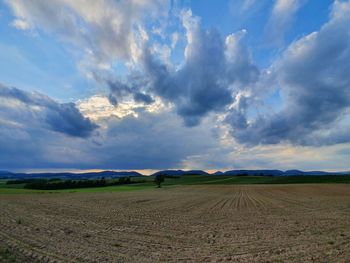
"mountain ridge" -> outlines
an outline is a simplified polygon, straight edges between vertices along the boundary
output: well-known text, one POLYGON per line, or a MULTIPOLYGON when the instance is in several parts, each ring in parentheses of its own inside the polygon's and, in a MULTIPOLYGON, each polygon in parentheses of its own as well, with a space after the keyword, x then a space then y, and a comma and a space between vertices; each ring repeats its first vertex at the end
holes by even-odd
MULTIPOLYGON (((178 176, 196 175, 219 176, 314 176, 337 175, 350 175, 350 171, 344 172, 336 172, 314 171, 290 170, 285 171, 274 169, 266 169, 256 170, 242 169, 222 171, 218 171, 211 173, 201 170, 193 170, 170 169, 166 170, 160 170, 148 176, 157 176, 155 175, 162 174, 167 176, 180 177, 178 176)), ((116 171, 108 170, 97 172, 86 172, 80 173, 64 172, 32 173, 17 173, 1 170, 0 173, 0 179, 17 179, 38 178, 51 178, 74 179, 92 179, 106 177, 104 178, 121 177, 138 177, 147 176, 136 171, 116 171)))
POLYGON ((6 173, 0 173, 0 179, 25 179, 30 177, 31 178, 44 178, 79 179, 90 179, 106 177, 139 177, 146 176, 136 171, 114 171, 104 170, 106 171, 96 172, 75 173, 69 172, 62 172, 56 173, 52 172, 48 173, 14 173, 10 172, 6 173))

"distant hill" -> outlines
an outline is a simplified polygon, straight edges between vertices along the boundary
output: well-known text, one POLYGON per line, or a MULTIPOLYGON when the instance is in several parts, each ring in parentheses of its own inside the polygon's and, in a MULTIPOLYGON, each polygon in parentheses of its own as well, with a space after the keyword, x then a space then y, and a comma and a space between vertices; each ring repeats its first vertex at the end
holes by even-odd
POLYGON ((350 172, 334 172, 316 171, 308 171, 292 170, 288 170, 284 172, 284 175, 287 176, 299 175, 306 176, 318 176, 335 175, 343 175, 350 174, 350 172))
MULTIPOLYGON (((210 174, 202 170, 162 170, 154 173, 150 176, 155 176, 161 173, 170 176, 176 177, 192 175, 219 176, 314 176, 337 175, 350 175, 350 172, 335 172, 313 171, 289 170, 285 171, 277 170, 249 170, 244 169, 240 170, 218 171, 217 172, 210 174)), ((13 179, 44 178, 51 179, 49 178, 71 179, 75 180, 88 179, 95 179, 103 177, 107 178, 130 177, 141 177, 145 175, 135 171, 107 171, 96 172, 76 173, 68 173, 70 172, 62 173, 15 173, 7 171, 0 171, 0 179, 13 179)))
POLYGON ((183 175, 208 175, 210 174, 206 172, 201 170, 189 170, 187 171, 183 171, 183 175))
POLYGON ((212 173, 212 175, 224 175, 224 172, 220 171, 219 171, 212 173))
POLYGON ((12 176, 14 174, 12 172, 6 171, 0 171, 0 180, 1 178, 6 179, 12 176))
POLYGON ((218 175, 229 175, 236 176, 240 175, 257 176, 315 176, 334 175, 342 175, 349 174, 350 176, 350 172, 332 172, 316 171, 312 171, 290 170, 285 171, 277 170, 231 170, 223 173, 221 172, 217 172, 213 174, 218 175))
POLYGON ((223 173, 223 175, 242 175, 259 176, 279 176, 284 175, 284 172, 280 170, 231 170, 223 173))
POLYGON ((0 175, 2 175, 13 174, 11 172, 7 171, 0 170, 0 175))
POLYGON ((284 172, 284 175, 290 176, 297 175, 303 175, 304 173, 303 171, 297 170, 288 170, 284 172))
POLYGON ((51 178, 72 179, 91 179, 105 177, 105 178, 120 177, 138 177, 145 176, 140 173, 133 171, 122 171, 118 172, 114 171, 102 171, 100 172, 77 173, 68 173, 70 172, 64 173, 7 173, 1 174, 0 172, 0 178, 7 179, 16 179, 39 178, 51 178))
POLYGON ((155 176, 159 174, 164 174, 168 176, 176 176, 193 175, 210 175, 210 174, 204 171, 200 170, 186 170, 188 171, 180 170, 162 170, 157 172, 156 172, 151 175, 151 176, 155 176))
POLYGON ((145 176, 140 173, 135 171, 118 171, 120 172, 112 171, 103 171, 101 172, 83 173, 83 176, 92 177, 96 176, 97 175, 100 177, 136 177, 145 176))

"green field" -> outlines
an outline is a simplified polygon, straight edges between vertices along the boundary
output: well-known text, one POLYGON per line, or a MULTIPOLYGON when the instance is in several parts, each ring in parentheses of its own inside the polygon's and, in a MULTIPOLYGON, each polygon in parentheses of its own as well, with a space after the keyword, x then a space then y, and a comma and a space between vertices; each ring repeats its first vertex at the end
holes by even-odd
MULTIPOLYGON (((211 184, 215 185, 246 184, 307 184, 330 183, 350 183, 350 176, 342 176, 338 175, 332 176, 257 176, 211 176, 189 175, 187 176, 183 176, 179 178, 166 178, 164 183, 162 184, 164 188, 182 185, 206 185, 211 184)), ((25 194, 60 193, 91 192, 113 192, 132 191, 156 188, 152 177, 141 178, 146 182, 142 183, 101 187, 72 189, 56 190, 37 190, 25 189, 23 184, 7 185, 5 180, 0 180, 0 194, 25 194)))
POLYGON ((180 178, 166 178, 166 179, 163 185, 165 186, 180 185, 189 185, 212 184, 218 184, 216 185, 225 184, 303 184, 307 183, 311 184, 318 183, 350 183, 350 176, 286 176, 200 176, 192 175, 190 176, 184 176, 180 178))
POLYGON ((101 187, 87 188, 67 189, 57 190, 37 190, 27 189, 23 188, 24 184, 7 185, 5 181, 0 181, 0 194, 33 194, 33 193, 37 194, 52 193, 52 194, 59 193, 64 193, 87 192, 111 192, 116 191, 120 192, 127 191, 140 190, 154 186, 152 182, 128 185, 112 186, 101 187))

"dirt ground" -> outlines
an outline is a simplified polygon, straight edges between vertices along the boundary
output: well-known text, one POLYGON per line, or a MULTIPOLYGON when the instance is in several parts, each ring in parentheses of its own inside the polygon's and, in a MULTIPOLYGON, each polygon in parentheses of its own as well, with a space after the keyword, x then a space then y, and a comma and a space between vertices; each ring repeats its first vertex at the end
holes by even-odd
POLYGON ((350 185, 280 185, 218 186, 183 186, 168 188, 116 193, 74 193, 19 195, 0 195, 0 245, 2 249, 8 248, 15 258, 13 262, 230 262, 350 262, 350 185))

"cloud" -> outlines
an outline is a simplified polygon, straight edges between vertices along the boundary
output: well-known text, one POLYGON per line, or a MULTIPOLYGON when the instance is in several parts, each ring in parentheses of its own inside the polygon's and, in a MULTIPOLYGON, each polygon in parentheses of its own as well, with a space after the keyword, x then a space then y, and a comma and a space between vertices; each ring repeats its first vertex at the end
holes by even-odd
POLYGON ((108 0, 104 1, 84 0, 54 0, 50 1, 40 0, 7 0, 6 2, 11 8, 16 18, 13 22, 14 26, 20 29, 43 30, 50 34, 56 34, 63 40, 81 49, 84 53, 89 66, 110 63, 112 59, 118 59, 129 60, 135 58, 138 48, 138 38, 142 37, 143 29, 145 22, 149 23, 153 20, 158 20, 161 16, 166 16, 169 5, 169 1, 157 0, 144 1, 136 0, 128 0, 116 1, 108 0))
POLYGON ((288 170, 299 169, 309 171, 315 170, 338 171, 347 171, 349 169, 346 158, 349 157, 342 152, 349 148, 350 143, 346 144, 329 146, 321 146, 316 148, 312 146, 297 146, 288 144, 268 145, 259 145, 252 147, 238 146, 230 153, 229 157, 232 161, 232 166, 238 169, 245 169, 246 167, 250 167, 250 169, 263 169, 267 167, 275 169, 288 170))
POLYGON ((281 87, 283 107, 280 111, 261 114, 254 118, 249 118, 247 113, 251 102, 254 106, 253 98, 246 97, 238 98, 237 105, 225 119, 233 126, 232 134, 240 143, 251 144, 277 144, 285 141, 301 145, 328 145, 349 142, 350 138, 345 131, 349 129, 350 95, 350 78, 348 72, 350 65, 350 31, 348 26, 350 22, 350 1, 345 2, 335 1, 330 20, 320 30, 302 38, 289 46, 280 59, 276 61, 272 67, 275 82, 274 85, 281 87))
POLYGON ((216 29, 207 30, 201 29, 199 18, 192 16, 191 11, 183 11, 181 17, 183 25, 186 30, 187 44, 185 50, 185 60, 182 66, 178 69, 174 69, 163 63, 146 47, 140 60, 142 64, 146 77, 149 83, 148 91, 175 105, 177 112, 184 120, 186 125, 191 126, 197 125, 204 116, 211 112, 219 112, 225 109, 232 101, 232 94, 238 86, 248 85, 256 80, 259 74, 258 68, 253 64, 248 51, 244 46, 242 40, 246 32, 243 31, 227 36, 225 40, 216 29))
POLYGON ((146 104, 150 104, 154 102, 154 99, 149 95, 142 93, 136 93, 135 95, 134 93, 134 98, 135 102, 142 102, 146 104))
MULTIPOLYGON (((51 100, 44 96, 36 93, 32 94, 16 89, 1 89, 0 104, 0 167, 8 169, 33 168, 120 169, 135 169, 194 168, 203 169, 262 168, 271 167, 283 169, 292 169, 296 167, 302 169, 312 169, 316 167, 324 169, 346 169, 346 156, 343 152, 348 150, 349 144, 317 148, 309 147, 295 147, 288 145, 246 147, 234 143, 221 122, 211 116, 204 117, 201 123, 197 126, 188 128, 184 126, 181 119, 171 108, 164 106, 160 109, 153 111, 143 108, 136 109, 129 105, 129 110, 137 111, 138 115, 128 114, 115 118, 112 114, 108 114, 112 108, 116 111, 123 106, 125 110, 128 105, 118 104, 117 108, 110 104, 106 97, 93 97, 77 105, 87 117, 100 111, 100 116, 95 116, 94 121, 99 125, 89 137, 69 136, 65 133, 54 131, 44 122, 45 116, 41 114, 43 105, 52 104, 51 100)), ((157 102, 146 107, 153 107, 157 102)))
POLYGON ((29 93, 15 88, 11 88, 1 85, 0 86, 1 114, 1 119, 9 121, 14 120, 20 125, 22 121, 25 122, 25 117, 30 117, 36 124, 44 128, 71 136, 76 137, 82 137, 82 138, 90 136, 92 133, 98 126, 82 115, 73 103, 59 103, 42 94, 36 93, 29 93))
POLYGON ((101 132, 100 145, 97 150, 103 153, 105 160, 101 161, 103 167, 120 167, 126 169, 145 169, 143 168, 155 169, 176 168, 183 167, 183 160, 192 155, 200 155, 209 151, 217 147, 218 139, 211 129, 206 125, 212 125, 212 120, 208 118, 199 126, 189 128, 183 126, 181 119, 170 109, 163 108, 162 112, 141 112, 138 118, 130 115, 122 119, 112 119, 108 120, 107 130, 101 132))
MULTIPOLYGON (((76 119, 76 106, 74 111, 70 105, 61 106, 47 97, 37 93, 31 94, 18 89, 1 87, 0 104, 0 167, 7 168, 76 168, 87 169, 91 168, 102 169, 160 169, 172 167, 181 169, 183 160, 192 155, 199 155, 218 146, 218 137, 210 127, 214 127, 213 118, 206 118, 200 126, 189 128, 183 126, 179 117, 169 107, 163 107, 161 111, 153 111, 149 108, 137 110, 138 116, 131 114, 118 118, 105 114, 94 119, 98 126, 93 125, 94 132, 91 132, 91 125, 80 127, 88 119, 84 116, 83 121, 76 119), (76 135, 76 129, 72 129, 72 125, 81 132, 76 135), (89 136, 85 136, 89 130, 89 136), (89 128, 84 134, 83 131, 89 128)), ((101 97, 85 103, 83 113, 89 115, 88 108, 96 106, 102 111, 109 110, 102 106, 105 102, 107 107, 111 106, 105 97, 103 101, 101 97)))
POLYGON ((273 7, 271 15, 265 27, 265 34, 266 42, 270 46, 278 46, 282 44, 284 40, 284 36, 286 32, 290 27, 294 17, 296 13, 300 8, 305 1, 301 0, 275 0, 275 3, 273 7))
POLYGON ((26 21, 19 19, 15 19, 11 24, 11 25, 20 30, 29 30, 31 26, 26 21))
POLYGON ((246 10, 250 8, 255 4, 256 0, 244 0, 243 2, 242 9, 243 11, 246 10))
POLYGON ((228 6, 231 16, 232 14, 233 20, 233 24, 236 28, 240 28, 244 27, 249 26, 250 22, 251 22, 256 25, 256 19, 263 13, 267 11, 263 10, 269 7, 271 0, 229 0, 228 2, 228 6))
POLYGON ((229 8, 231 13, 232 14, 236 17, 239 17, 243 19, 249 17, 252 13, 256 12, 260 8, 262 4, 265 4, 265 0, 258 0, 260 1, 254 0, 230 0, 228 3, 229 8))
MULTIPOLYGON (((86 75, 106 91, 75 103, 60 103, 39 93, 30 93, 14 88, 0 86, 0 166, 15 167, 20 163, 24 167, 114 168, 125 169, 200 167, 268 167, 270 162, 278 166, 278 157, 266 154, 275 151, 284 156, 284 163, 291 166, 302 161, 296 157, 294 163, 288 163, 289 153, 285 149, 296 147, 292 155, 304 148, 295 146, 325 146, 349 142, 350 110, 350 80, 348 72, 350 57, 349 25, 350 21, 350 1, 335 1, 329 20, 321 29, 292 43, 281 52, 269 68, 261 69, 256 66, 245 42, 247 31, 243 30, 227 35, 221 34, 218 29, 203 29, 199 17, 194 16, 189 9, 174 15, 169 8, 169 1, 155 0, 106 1, 80 0, 73 1, 59 0, 46 1, 42 0, 7 0, 7 4, 12 8, 15 17, 11 25, 21 30, 32 30, 57 36, 73 51, 86 75), (180 50, 184 45, 183 60, 178 64, 171 62, 174 49, 180 50), (278 94, 278 107, 271 106, 269 101, 274 94, 278 94), (162 18, 172 15, 170 27, 162 18)), ((266 39, 273 45, 281 44, 294 16, 305 1, 299 0, 276 0, 270 19, 265 27, 266 39)), ((243 0, 231 2, 232 6, 251 16, 268 5, 268 1, 243 0)), ((304 157, 317 153, 317 149, 305 152, 304 157)), ((321 163, 327 159, 322 156, 314 162, 321 163)))
POLYGON ((131 116, 138 117, 139 112, 157 112, 162 111, 165 107, 159 98, 152 99, 152 103, 147 103, 148 97, 140 99, 137 103, 134 98, 130 98, 130 100, 123 100, 122 102, 115 104, 111 103, 111 99, 106 96, 102 95, 94 95, 94 96, 84 99, 78 101, 77 106, 79 110, 84 116, 89 118, 95 121, 102 119, 107 119, 111 117, 115 117, 121 119, 129 115, 131 116))
POLYGON ((150 34, 154 25, 161 22, 159 17, 166 16, 169 9, 169 1, 154 0, 150 1, 104 1, 80 0, 76 1, 54 0, 49 3, 45 1, 32 1, 16 0, 7 2, 18 19, 29 25, 32 30, 38 28, 57 35, 63 40, 76 46, 83 52, 85 58, 80 64, 82 68, 88 67, 89 76, 98 83, 110 89, 109 99, 112 104, 116 105, 126 99, 133 98, 135 102, 152 103, 155 97, 159 97, 168 103, 175 105, 176 110, 188 126, 198 125, 203 117, 212 112, 220 112, 233 102, 232 94, 236 92, 238 86, 248 85, 256 80, 259 74, 259 70, 253 63, 248 50, 244 45, 245 30, 223 37, 217 29, 206 30, 202 28, 198 17, 193 16, 190 10, 180 12, 178 19, 185 31, 186 39, 186 47, 184 52, 185 62, 181 65, 173 65, 169 60, 172 44, 174 48, 179 37, 176 29, 174 33, 169 35, 169 44, 160 44, 150 34), (120 60, 129 64, 127 77, 119 74, 113 67, 113 62, 120 60), (149 14, 146 21, 145 13, 149 14))
POLYGON ((198 17, 193 16, 191 10, 181 11, 180 20, 185 30, 186 40, 186 46, 184 52, 184 64, 177 66, 172 64, 164 58, 163 54, 155 49, 154 43, 145 40, 138 59, 139 65, 131 70, 125 78, 114 74, 103 74, 96 72, 93 78, 108 87, 111 92, 109 98, 111 103, 115 105, 127 98, 131 97, 137 102, 152 103, 155 97, 161 98, 164 102, 174 105, 178 115, 182 117, 187 126, 194 126, 199 124, 202 118, 212 112, 221 112, 233 102, 232 94, 242 87, 255 82, 259 75, 259 70, 252 61, 249 50, 244 45, 245 30, 223 37, 216 29, 206 30, 202 28, 198 17))

